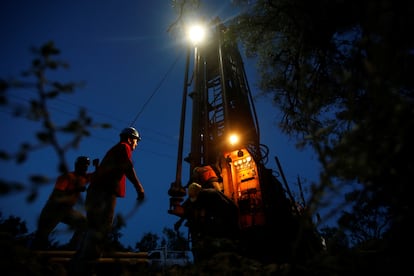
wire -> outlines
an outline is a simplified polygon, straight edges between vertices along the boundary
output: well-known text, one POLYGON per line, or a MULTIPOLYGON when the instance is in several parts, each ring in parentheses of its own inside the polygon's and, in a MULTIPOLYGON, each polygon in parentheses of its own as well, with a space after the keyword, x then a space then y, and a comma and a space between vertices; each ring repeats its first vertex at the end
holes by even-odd
POLYGON ((131 123, 130 126, 132 126, 134 125, 138 118, 144 110, 147 105, 148 105, 150 101, 153 97, 157 91, 158 91, 162 84, 170 73, 177 63, 181 55, 182 54, 179 54, 176 59, 170 67, 166 74, 164 76, 158 84, 156 88, 155 88, 153 92, 148 99, 144 104, 141 109, 137 114, 134 119, 131 123))

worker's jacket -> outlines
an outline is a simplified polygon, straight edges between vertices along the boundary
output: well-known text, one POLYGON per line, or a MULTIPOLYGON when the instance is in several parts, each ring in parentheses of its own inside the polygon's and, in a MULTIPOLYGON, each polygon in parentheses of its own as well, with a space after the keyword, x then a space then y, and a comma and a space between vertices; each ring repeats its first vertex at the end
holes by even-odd
POLYGON ((86 189, 86 185, 90 182, 92 173, 88 173, 85 175, 80 175, 74 172, 69 172, 59 176, 56 181, 54 188, 48 200, 54 203, 69 205, 72 206, 76 204, 80 197, 80 193, 86 189))
POLYGON ((132 158, 132 152, 131 148, 129 144, 125 142, 120 142, 112 147, 106 154, 94 175, 90 184, 89 189, 95 189, 103 191, 114 194, 118 197, 125 197, 126 189, 126 171, 133 167, 132 158))

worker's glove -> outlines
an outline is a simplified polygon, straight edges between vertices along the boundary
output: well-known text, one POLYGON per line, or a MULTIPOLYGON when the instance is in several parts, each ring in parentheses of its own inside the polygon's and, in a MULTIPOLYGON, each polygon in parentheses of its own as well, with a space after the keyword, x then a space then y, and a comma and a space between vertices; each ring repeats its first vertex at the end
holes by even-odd
POLYGON ((138 191, 137 192, 137 201, 143 201, 145 197, 145 196, 144 192, 138 191))

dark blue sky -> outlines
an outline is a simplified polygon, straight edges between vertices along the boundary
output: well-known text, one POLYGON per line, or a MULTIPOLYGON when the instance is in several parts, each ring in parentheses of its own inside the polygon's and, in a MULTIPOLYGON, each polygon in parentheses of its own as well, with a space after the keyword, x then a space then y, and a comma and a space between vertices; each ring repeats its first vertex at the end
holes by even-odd
MULTIPOLYGON (((39 46, 52 39, 61 51, 60 59, 70 63, 70 68, 50 77, 60 81, 86 81, 86 86, 71 95, 60 97, 49 105, 55 122, 66 122, 75 117, 79 108, 84 106, 96 122, 106 122, 112 124, 113 130, 93 130, 91 136, 84 139, 78 149, 69 151, 66 156, 70 166, 79 154, 102 159, 107 150, 118 141, 119 131, 133 123, 144 138, 133 155, 137 173, 145 188, 147 199, 140 209, 129 218, 121 240, 124 244, 134 246, 146 231, 160 234, 164 227, 172 227, 177 217, 168 214, 169 200, 167 192, 175 176, 185 60, 185 48, 180 39, 167 32, 169 26, 177 17, 168 0, 138 1, 99 1, 5 0, 0 2, 0 33, 2 41, 0 45, 0 78, 15 76, 29 67, 32 57, 29 51, 30 46, 39 46)), ((275 155, 280 160, 291 189, 297 194, 296 179, 299 174, 305 187, 318 178, 318 165, 313 154, 297 150, 292 142, 276 129, 280 115, 269 99, 256 97, 256 105, 261 133, 261 142, 270 148, 268 168, 276 170, 275 155)), ((57 177, 57 155, 50 147, 33 152, 25 164, 19 166, 1 161, 0 174, 3 179, 26 182, 29 174, 41 174, 57 177)), ((2 136, 0 148, 15 151, 21 142, 33 140, 34 132, 42 127, 39 123, 11 116, 11 108, 1 106, 0 118, 2 136)), ((4 218, 14 214, 26 221, 30 232, 34 231, 36 220, 52 188, 50 184, 40 190, 40 197, 33 204, 26 204, 24 200, 26 193, 1 198, 0 209, 4 218)), ((223 20, 237 13, 228 1, 208 1, 210 5, 203 16, 209 19, 219 16, 223 20)), ((126 216, 134 206, 136 193, 128 181, 126 197, 118 200, 116 211, 126 216)), ((12 105, 27 104, 29 99, 35 97, 34 91, 10 91, 9 97, 12 105)), ((255 68, 252 62, 245 59, 247 75, 253 95, 257 96, 260 92, 256 87, 255 68)), ((184 157, 188 154, 190 146, 188 138, 184 144, 184 157)), ((66 243, 67 236, 58 231, 56 237, 66 243)), ((188 169, 184 165, 183 184, 188 180, 188 169)), ((60 225, 57 230, 64 231, 66 226, 60 225)), ((187 119, 186 133, 191 130, 187 119)))

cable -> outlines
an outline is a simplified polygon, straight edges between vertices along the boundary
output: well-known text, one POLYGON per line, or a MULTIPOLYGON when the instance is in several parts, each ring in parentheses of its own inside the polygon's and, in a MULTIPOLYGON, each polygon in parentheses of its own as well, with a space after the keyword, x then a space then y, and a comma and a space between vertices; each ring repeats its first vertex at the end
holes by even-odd
POLYGON ((141 114, 144 110, 144 109, 155 94, 159 89, 161 86, 161 85, 165 80, 175 66, 180 57, 180 54, 179 54, 176 59, 171 66, 167 72, 161 80, 158 85, 148 99, 144 104, 141 109, 137 114, 134 119, 131 123, 130 126, 133 126, 136 121, 141 114))

